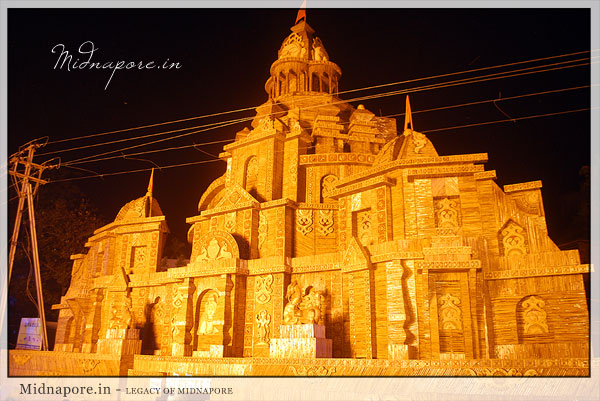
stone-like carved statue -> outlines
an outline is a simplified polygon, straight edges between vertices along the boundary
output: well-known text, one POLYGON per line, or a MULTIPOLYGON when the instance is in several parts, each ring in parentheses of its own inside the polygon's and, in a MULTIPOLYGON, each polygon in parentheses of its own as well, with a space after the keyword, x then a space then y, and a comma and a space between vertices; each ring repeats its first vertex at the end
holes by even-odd
POLYGON ((316 61, 326 61, 329 59, 326 51, 320 39, 319 38, 315 38, 313 42, 312 49, 313 47, 313 59, 316 61))
POLYGON ((213 323, 214 316, 216 312, 217 306, 217 295, 213 293, 208 295, 204 311, 200 319, 197 335, 208 335, 215 334, 219 331, 213 326, 213 323))
POLYGON ((323 292, 313 287, 309 287, 308 294, 302 295, 306 293, 306 288, 303 290, 295 280, 288 285, 286 295, 288 302, 284 309, 284 324, 321 324, 322 320, 323 292))
POLYGON ((111 317, 109 327, 109 329, 118 329, 120 324, 119 311, 117 307, 118 306, 113 306, 113 307, 111 311, 111 317))
POLYGON ((123 323, 123 328, 128 329, 132 328, 133 321, 132 308, 132 302, 131 295, 128 293, 125 299, 125 301, 123 305, 123 311, 121 319, 122 325, 123 323))
POLYGON ((269 335, 270 330, 269 326, 271 319, 271 317, 267 311, 263 308, 256 316, 256 321, 258 325, 258 343, 268 344, 270 340, 269 335))
POLYGON ((132 302, 130 294, 127 294, 120 310, 117 305, 114 305, 111 311, 111 317, 109 325, 109 329, 128 329, 132 328, 133 321, 132 308, 132 302))

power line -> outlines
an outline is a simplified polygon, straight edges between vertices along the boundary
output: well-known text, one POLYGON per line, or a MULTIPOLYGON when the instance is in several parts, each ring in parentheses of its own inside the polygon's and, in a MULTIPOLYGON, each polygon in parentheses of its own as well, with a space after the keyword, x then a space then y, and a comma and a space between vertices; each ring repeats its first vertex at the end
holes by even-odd
MULTIPOLYGON (((521 120, 561 115, 578 112, 587 111, 594 109, 598 109, 600 107, 595 107, 593 108, 584 108, 559 112, 550 113, 519 117, 511 119, 497 120, 493 121, 476 123, 458 126, 448 127, 424 131, 423 132, 428 133, 454 129, 493 124, 512 121, 515 120, 521 120)), ((142 168, 144 169, 128 170, 110 173, 97 174, 88 176, 63 179, 52 181, 50 183, 69 181, 108 176, 121 175, 125 174, 150 171, 153 168, 142 168)), ((217 161, 223 161, 220 159, 210 159, 201 161, 162 166, 159 168, 165 169, 200 164, 204 164, 217 161)))
MULTIPOLYGON (((338 102, 334 102, 305 107, 300 111, 309 109, 322 107, 325 105, 331 105, 355 101, 370 100, 382 97, 393 96, 427 90, 439 89, 447 87, 483 82, 491 80, 520 76, 588 65, 590 63, 581 63, 579 64, 550 68, 534 71, 528 71, 541 66, 531 67, 513 71, 491 74, 480 77, 468 78, 447 82, 400 90, 365 96, 347 100, 341 100, 338 102), (501 74, 509 74, 505 75, 498 76, 501 74)), ((150 142, 88 156, 65 163, 69 164, 96 157, 162 142, 168 140, 180 138, 189 135, 243 122, 252 120, 256 117, 248 117, 217 123, 210 123, 208 128, 150 142)), ((160 135, 186 129, 162 132, 135 138, 125 139, 124 140, 140 139, 144 137, 160 135)), ((556 63, 549 65, 551 66, 579 61, 582 60, 575 60, 571 61, 556 63)), ((264 116, 271 116, 283 113, 284 112, 274 112, 264 116)), ((100 145, 95 144, 76 148, 79 149, 100 145)), ((45 153, 47 154, 59 152, 59 151, 45 153)), ((121 140, 114 142, 121 142, 121 140)))
POLYGON ((545 117, 560 115, 590 110, 599 109, 600 107, 595 107, 591 108, 584 108, 578 109, 559 112, 550 113, 538 115, 528 116, 498 120, 486 122, 476 123, 457 126, 436 129, 423 131, 423 133, 429 133, 448 130, 462 128, 485 125, 504 122, 509 122, 534 118, 545 117))
MULTIPOLYGON (((588 85, 557 89, 553 90, 517 95, 498 99, 490 99, 451 105, 430 109, 413 111, 413 114, 442 110, 451 108, 455 108, 480 104, 496 101, 502 101, 549 94, 588 88, 599 85, 588 85)), ((88 163, 121 158, 125 156, 137 156, 152 153, 190 148, 198 146, 230 142, 234 141, 234 139, 222 140, 197 143, 196 144, 165 148, 133 153, 125 155, 121 155, 109 156, 97 159, 90 159, 77 162, 68 162, 62 164, 65 166, 72 166, 78 164, 88 163)), ((400 113, 383 116, 389 118, 404 115, 404 113, 400 113)), ((345 122, 341 125, 346 125, 350 123, 345 122)))
MULTIPOLYGON (((385 87, 445 77, 488 70, 493 69, 548 60, 566 57, 598 51, 598 49, 589 50, 539 58, 514 62, 468 70, 464 70, 451 73, 441 74, 401 81, 376 85, 336 92, 331 95, 337 96, 341 94, 380 88, 385 87)), ((151 124, 111 131, 58 140, 47 142, 50 144, 59 143, 95 137, 124 132, 159 126, 212 117, 256 109, 257 106, 243 108, 209 114, 164 122, 151 124)))

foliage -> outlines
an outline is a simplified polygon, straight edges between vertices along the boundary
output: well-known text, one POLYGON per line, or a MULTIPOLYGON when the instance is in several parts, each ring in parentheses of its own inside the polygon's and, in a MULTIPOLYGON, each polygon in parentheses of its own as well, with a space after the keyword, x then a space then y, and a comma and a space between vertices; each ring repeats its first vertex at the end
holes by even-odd
MULTIPOLYGON (((76 186, 69 182, 47 184, 39 189, 34 208, 41 272, 42 286, 46 317, 48 321, 57 321, 57 312, 52 310, 51 306, 58 303, 69 287, 72 267, 71 255, 85 252, 85 242, 92 235, 94 230, 106 224, 106 220, 100 215, 90 201, 76 186)), ((35 299, 36 296, 35 281, 33 273, 32 253, 30 239, 28 211, 24 210, 19 239, 18 249, 16 253, 9 291, 10 313, 11 337, 15 324, 17 328, 21 317, 37 317, 36 308, 26 294, 27 287, 35 299)), ((10 221, 13 225, 17 206, 15 201, 10 207, 9 216, 13 216, 10 221)))

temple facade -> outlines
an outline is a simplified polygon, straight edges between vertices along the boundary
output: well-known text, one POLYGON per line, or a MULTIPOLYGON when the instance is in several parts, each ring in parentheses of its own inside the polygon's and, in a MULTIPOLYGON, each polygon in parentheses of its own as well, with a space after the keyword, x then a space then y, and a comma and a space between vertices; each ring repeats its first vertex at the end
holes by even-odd
POLYGON ((268 100, 257 108, 252 125, 236 133, 234 142, 225 146, 219 157, 227 164, 226 172, 209 186, 198 202, 198 214, 187 219, 192 250, 189 265, 170 269, 160 263, 167 230, 166 220, 152 192, 123 206, 113 222, 97 230, 88 242, 86 255, 74 255, 71 287, 56 308, 60 310, 56 341, 53 352, 11 351, 10 374, 177 375, 502 375, 584 376, 589 374, 589 319, 583 277, 590 267, 581 264, 578 251, 561 251, 548 236, 539 180, 498 187, 495 170, 485 171, 486 153, 440 156, 429 139, 413 127, 409 107, 403 129, 398 130, 395 119, 379 117, 361 105, 356 108, 336 96, 342 70, 330 59, 320 39, 305 21, 298 22, 282 44, 265 85, 268 100))

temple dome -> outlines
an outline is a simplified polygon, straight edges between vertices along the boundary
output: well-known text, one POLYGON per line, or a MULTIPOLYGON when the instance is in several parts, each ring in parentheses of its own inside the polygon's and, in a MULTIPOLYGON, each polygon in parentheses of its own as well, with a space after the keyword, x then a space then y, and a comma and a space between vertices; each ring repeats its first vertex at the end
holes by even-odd
POLYGON ((265 85, 265 90, 269 95, 269 99, 276 99, 283 96, 306 92, 332 94, 338 92, 338 81, 341 75, 341 68, 329 60, 329 56, 320 38, 314 35, 315 30, 303 20, 291 27, 292 33, 285 38, 278 52, 278 59, 271 65, 270 76, 265 85))
POLYGON ((439 156, 430 140, 422 133, 407 128, 402 135, 398 136, 386 144, 380 151, 375 158, 374 165, 378 165, 400 159, 439 156))
POLYGON ((129 202, 122 207, 115 218, 115 222, 123 220, 161 216, 163 216, 163 213, 158 202, 158 200, 149 196, 144 196, 129 202), (150 207, 152 208, 150 214, 150 207))

